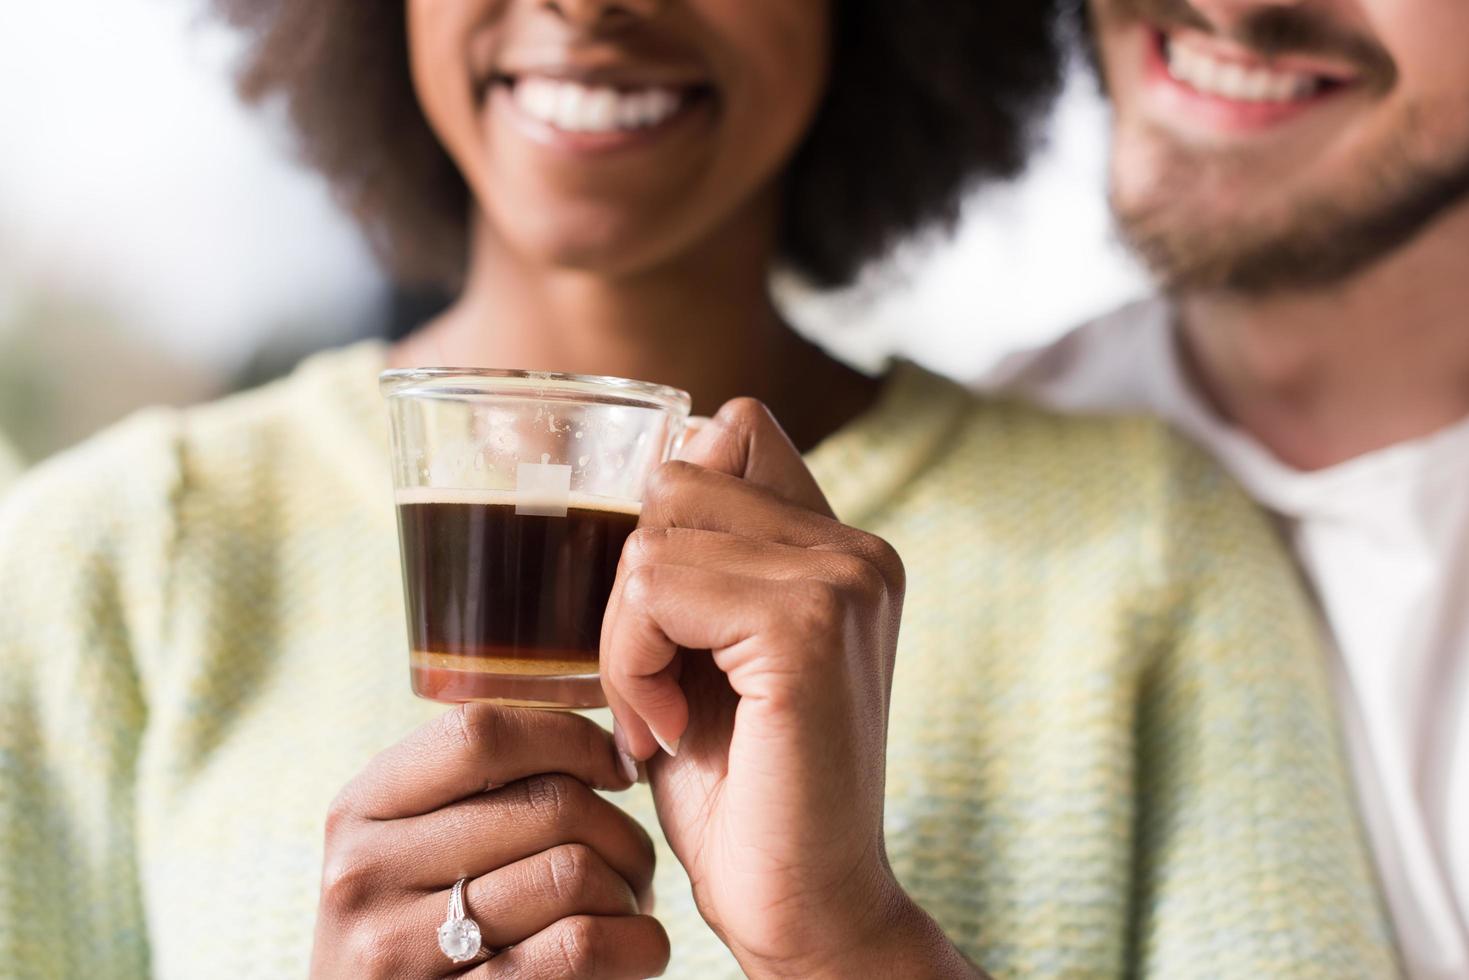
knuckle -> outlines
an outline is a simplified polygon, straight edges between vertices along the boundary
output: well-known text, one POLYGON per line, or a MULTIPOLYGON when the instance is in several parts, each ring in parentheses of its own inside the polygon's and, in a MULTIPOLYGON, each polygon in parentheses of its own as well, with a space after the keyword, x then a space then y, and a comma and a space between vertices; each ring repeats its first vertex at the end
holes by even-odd
POLYGON ((325 819, 325 839, 329 851, 333 841, 342 838, 356 821, 355 794, 350 786, 341 790, 328 806, 325 819))
POLYGON ((361 848, 347 847, 329 852, 323 866, 321 893, 321 904, 336 913, 351 913, 368 906, 378 887, 378 861, 361 848))
POLYGON ((656 588, 658 573, 656 565, 642 564, 630 569, 623 585, 622 602, 635 607, 647 606, 656 588))
POLYGON ((639 527, 633 531, 624 545, 623 556, 630 569, 656 562, 663 546, 669 537, 669 529, 664 527, 639 527))
POLYGON ((906 567, 897 549, 884 539, 869 534, 868 539, 873 550, 870 560, 875 568, 881 573, 891 594, 902 596, 906 587, 906 567))
POLYGON ((906 582, 906 572, 904 564, 897 550, 886 539, 864 532, 857 532, 852 550, 881 576, 886 591, 895 595, 902 595, 906 582))
POLYGON ((845 602, 837 587, 825 583, 807 582, 793 590, 792 601, 793 614, 804 631, 815 633, 827 632, 842 622, 845 614, 845 602))
POLYGON ((574 787, 580 785, 570 777, 558 773, 532 777, 524 781, 525 801, 532 818, 541 825, 556 828, 568 827, 574 819, 576 803, 580 798, 574 787))
POLYGON ((397 977, 401 950, 396 936, 388 930, 380 928, 381 922, 354 928, 348 941, 356 976, 375 977, 397 977))
POLYGON ((600 860, 594 851, 585 844, 573 843, 555 847, 545 853, 548 892, 554 901, 561 905, 573 904, 585 898, 591 890, 591 884, 600 860))
POLYGON ((459 705, 445 716, 444 723, 448 736, 454 739, 472 755, 478 754, 497 743, 501 725, 502 714, 493 706, 473 703, 459 705))
POLYGON ((860 557, 853 555, 842 555, 836 559, 837 571, 837 579, 843 592, 853 600, 866 604, 880 603, 888 591, 886 579, 874 564, 860 557))
POLYGON ((645 510, 648 503, 659 504, 665 503, 677 495, 693 478, 698 469, 697 465, 681 460, 672 460, 662 464, 649 476, 644 492, 645 510))
POLYGON ((553 927, 552 950, 556 962, 558 976, 577 978, 598 976, 597 927, 593 919, 581 915, 561 920, 553 927))

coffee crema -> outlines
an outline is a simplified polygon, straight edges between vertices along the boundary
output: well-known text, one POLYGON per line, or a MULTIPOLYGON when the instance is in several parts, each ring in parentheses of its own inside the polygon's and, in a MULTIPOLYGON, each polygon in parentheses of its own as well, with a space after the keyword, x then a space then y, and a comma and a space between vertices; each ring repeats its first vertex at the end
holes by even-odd
POLYGON ((486 701, 511 704, 593 707, 604 704, 598 677, 598 653, 602 623, 624 543, 637 525, 640 507, 637 503, 572 494, 563 517, 518 513, 516 508, 538 503, 509 491, 471 491, 416 488, 399 492, 397 501, 414 693, 443 702, 486 701))

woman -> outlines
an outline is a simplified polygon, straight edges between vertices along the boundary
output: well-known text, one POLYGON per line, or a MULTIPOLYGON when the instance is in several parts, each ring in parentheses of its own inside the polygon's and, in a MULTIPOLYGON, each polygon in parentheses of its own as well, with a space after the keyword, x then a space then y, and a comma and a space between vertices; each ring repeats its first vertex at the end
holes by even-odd
POLYGON ((141 416, 24 480, 0 513, 0 748, 6 761, 0 950, 24 975, 405 977, 798 975, 1382 976, 1391 962, 1345 791, 1306 608, 1266 526, 1213 470, 1148 422, 1057 420, 1014 405, 983 403, 911 366, 869 380, 800 340, 780 318, 766 285, 777 262, 832 284, 926 221, 950 215, 970 179, 1015 168, 1027 109, 1052 83, 1045 5, 625 0, 277 4, 230 4, 255 35, 245 90, 284 97, 306 147, 402 274, 435 277, 458 288, 454 306, 393 349, 370 344, 316 359, 281 384, 209 407, 141 416), (377 374, 385 365, 490 364, 631 376, 685 387, 712 421, 654 481, 606 616, 603 672, 617 733, 575 716, 415 703, 404 683, 401 604, 377 374), (485 949, 470 964, 452 963, 435 941, 458 884, 485 949))

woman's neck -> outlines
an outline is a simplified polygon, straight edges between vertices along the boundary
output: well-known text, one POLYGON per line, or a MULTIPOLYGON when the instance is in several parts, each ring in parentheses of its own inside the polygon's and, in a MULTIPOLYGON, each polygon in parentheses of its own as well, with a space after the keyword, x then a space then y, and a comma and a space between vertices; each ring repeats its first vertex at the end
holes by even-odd
POLYGON ((471 267, 465 290, 453 306, 396 346, 389 356, 392 366, 485 366, 621 376, 671 385, 692 393, 695 414, 711 414, 728 399, 745 395, 765 401, 801 448, 808 448, 862 411, 874 398, 877 385, 800 338, 780 317, 768 289, 769 232, 735 227, 669 267, 618 277, 532 264, 504 247, 487 228, 476 229, 471 267))

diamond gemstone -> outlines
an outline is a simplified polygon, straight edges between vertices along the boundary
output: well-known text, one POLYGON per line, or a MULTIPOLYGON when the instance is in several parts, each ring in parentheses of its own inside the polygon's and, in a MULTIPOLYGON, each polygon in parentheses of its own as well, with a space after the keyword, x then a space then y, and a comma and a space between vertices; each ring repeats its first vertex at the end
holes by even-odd
POLYGON ((462 963, 473 959, 478 953, 482 944, 481 931, 473 920, 466 918, 446 920, 438 929, 438 940, 441 951, 453 962, 462 963))

